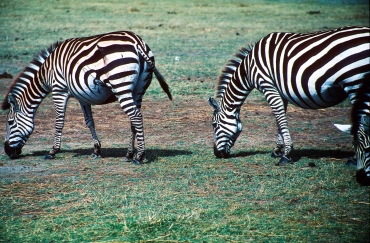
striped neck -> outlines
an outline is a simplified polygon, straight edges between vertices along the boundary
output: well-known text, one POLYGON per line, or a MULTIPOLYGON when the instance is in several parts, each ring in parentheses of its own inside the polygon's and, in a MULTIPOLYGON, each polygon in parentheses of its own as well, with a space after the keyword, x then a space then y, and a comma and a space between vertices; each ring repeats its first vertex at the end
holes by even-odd
POLYGON ((8 97, 10 94, 16 99, 19 106, 19 110, 24 114, 30 117, 34 117, 36 111, 38 107, 42 101, 51 91, 50 87, 46 86, 43 82, 48 76, 48 69, 45 64, 47 61, 50 54, 54 51, 58 44, 53 44, 47 49, 43 51, 33 59, 29 65, 16 77, 13 81, 2 105, 2 109, 9 109, 10 105, 8 102, 8 97))
POLYGON ((218 84, 217 88, 216 97, 221 98, 220 103, 220 107, 223 112, 227 114, 233 114, 239 111, 242 105, 249 94, 253 88, 249 81, 249 60, 248 55, 251 50, 250 46, 249 49, 243 48, 238 53, 234 55, 237 59, 231 59, 222 72, 218 80, 218 84))

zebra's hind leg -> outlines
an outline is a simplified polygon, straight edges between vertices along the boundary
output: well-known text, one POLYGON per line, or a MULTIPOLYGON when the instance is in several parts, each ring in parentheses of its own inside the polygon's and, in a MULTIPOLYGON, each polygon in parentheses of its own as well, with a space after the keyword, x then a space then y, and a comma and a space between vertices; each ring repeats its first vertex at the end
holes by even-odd
POLYGON ((82 109, 84 114, 85 122, 91 133, 94 141, 94 151, 92 155, 92 158, 96 159, 97 158, 101 158, 101 144, 98 138, 96 133, 95 128, 94 120, 92 115, 91 106, 90 104, 85 104, 80 102, 81 108, 82 109))
POLYGON ((143 122, 142 115, 139 108, 134 108, 132 112, 127 112, 129 117, 130 117, 131 127, 131 136, 130 145, 129 145, 125 160, 127 162, 131 162, 131 161, 135 164, 142 164, 144 160, 145 156, 145 148, 144 135, 143 122), (135 142, 135 139, 137 139, 138 150, 136 156, 135 160, 134 158, 135 147, 134 149, 135 142))
POLYGON ((134 128, 131 124, 131 132, 130 145, 129 145, 127 153, 125 159, 126 162, 131 162, 134 160, 134 156, 135 150, 134 148, 136 136, 135 126, 134 128))
POLYGON ((143 163, 145 156, 145 149, 144 134, 143 121, 141 113, 139 109, 137 109, 135 113, 136 114, 134 117, 130 117, 132 133, 132 138, 131 145, 129 149, 129 152, 131 156, 132 154, 133 156, 135 136, 137 140, 138 150, 136 156, 136 157, 133 161, 133 163, 138 165, 143 163))

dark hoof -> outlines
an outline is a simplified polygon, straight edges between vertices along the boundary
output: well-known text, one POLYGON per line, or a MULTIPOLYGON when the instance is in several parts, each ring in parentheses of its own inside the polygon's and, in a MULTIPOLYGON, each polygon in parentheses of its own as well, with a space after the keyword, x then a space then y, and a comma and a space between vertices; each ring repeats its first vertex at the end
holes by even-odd
POLYGON ((279 152, 277 153, 274 151, 272 151, 271 156, 273 158, 279 158, 283 156, 283 154, 279 152))
POLYGON ((292 159, 285 156, 282 156, 279 162, 279 163, 274 164, 277 166, 282 166, 287 165, 287 164, 292 162, 292 159))
POLYGON ((355 159, 351 158, 347 160, 349 161, 346 162, 346 165, 351 166, 356 166, 357 164, 355 159))
POLYGON ((47 154, 44 159, 50 160, 51 159, 55 159, 55 155, 47 154))
POLYGON ((98 159, 103 157, 99 154, 94 154, 94 153, 91 155, 93 159, 98 159))
POLYGON ((134 153, 127 152, 129 153, 126 154, 125 161, 126 162, 132 162, 134 159, 134 153))
POLYGON ((142 165, 143 163, 135 159, 133 161, 134 166, 135 165, 142 165))

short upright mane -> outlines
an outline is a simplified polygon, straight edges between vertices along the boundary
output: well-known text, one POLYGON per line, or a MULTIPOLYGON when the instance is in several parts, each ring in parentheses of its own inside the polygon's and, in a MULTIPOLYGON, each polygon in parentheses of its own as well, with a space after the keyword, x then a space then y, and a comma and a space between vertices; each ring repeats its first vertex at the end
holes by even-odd
POLYGON ((235 59, 230 59, 223 70, 221 72, 220 76, 218 77, 217 86, 216 97, 219 98, 223 97, 223 96, 228 85, 231 80, 232 76, 234 75, 235 71, 240 64, 247 56, 250 52, 252 48, 252 46, 248 46, 247 48, 242 47, 239 51, 238 53, 234 54, 235 59))
POLYGON ((6 110, 10 108, 10 106, 8 102, 8 97, 9 93, 11 93, 19 80, 24 76, 25 76, 25 72, 36 74, 38 70, 39 70, 41 66, 55 49, 57 48, 60 43, 59 42, 55 42, 46 49, 41 51, 19 74, 15 77, 8 90, 7 94, 6 94, 1 106, 2 110, 6 110))

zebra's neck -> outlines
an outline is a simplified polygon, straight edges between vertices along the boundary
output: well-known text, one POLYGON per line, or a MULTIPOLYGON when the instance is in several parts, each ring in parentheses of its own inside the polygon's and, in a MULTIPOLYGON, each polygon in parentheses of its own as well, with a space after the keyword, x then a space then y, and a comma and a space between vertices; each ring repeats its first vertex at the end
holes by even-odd
POLYGON ((30 117, 34 117, 36 111, 38 107, 42 101, 50 92, 50 87, 46 86, 43 81, 47 79, 48 75, 49 75, 47 65, 45 65, 50 55, 55 49, 57 45, 55 43, 47 49, 43 51, 37 56, 33 60, 14 80, 9 90, 7 97, 10 93, 17 101, 20 109, 22 113, 30 117))
POLYGON ((241 49, 239 53, 234 55, 238 58, 234 60, 230 60, 226 67, 222 72, 218 80, 217 97, 221 98, 220 104, 221 110, 225 113, 229 114, 233 114, 239 111, 242 105, 249 94, 254 88, 253 84, 250 81, 249 69, 249 65, 250 59, 248 55, 250 53, 250 49, 241 49))

